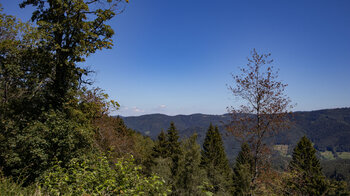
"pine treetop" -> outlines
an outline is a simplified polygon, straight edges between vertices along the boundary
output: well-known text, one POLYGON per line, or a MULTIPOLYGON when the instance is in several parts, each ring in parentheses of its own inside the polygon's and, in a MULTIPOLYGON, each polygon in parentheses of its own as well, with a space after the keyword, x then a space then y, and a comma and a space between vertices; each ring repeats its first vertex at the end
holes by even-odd
POLYGON ((251 155, 251 150, 248 143, 244 142, 245 143, 242 143, 241 147, 241 151, 239 153, 236 158, 236 164, 235 164, 236 166, 239 165, 247 164, 252 165, 253 161, 252 154, 251 155))
POLYGON ((217 194, 225 192, 227 193, 231 193, 232 183, 232 171, 229 166, 220 132, 219 131, 217 126, 215 127, 210 123, 203 145, 201 164, 202 168, 206 169, 208 179, 213 186, 214 187, 212 191, 217 194))
POLYGON ((235 193, 234 195, 250 195, 251 193, 251 183, 253 164, 253 158, 251 152, 251 150, 248 144, 249 143, 244 142, 241 146, 241 150, 236 158, 236 159, 233 176, 234 189, 235 193))
POLYGON ((313 146, 311 141, 304 135, 300 140, 295 148, 294 148, 292 160, 289 165, 290 171, 292 176, 289 180, 287 188, 288 191, 293 193, 297 195, 303 194, 304 195, 325 195, 329 188, 326 181, 321 169, 320 163, 316 156, 316 151, 313 146))
POLYGON ((166 141, 167 139, 165 134, 163 130, 161 130, 160 134, 158 136, 158 141, 161 143, 166 141))
POLYGON ((168 156, 167 140, 166 135, 163 130, 162 130, 158 136, 158 140, 155 146, 153 147, 153 151, 152 156, 155 158, 161 157, 164 158, 168 156))
POLYGON ((178 141, 179 139, 178 132, 173 121, 172 123, 171 121, 169 129, 167 131, 167 146, 169 154, 179 154, 180 152, 180 142, 178 141))
POLYGON ((211 165, 217 167, 218 165, 221 169, 225 170, 229 168, 228 162, 220 132, 219 131, 217 126, 215 127, 211 124, 210 124, 203 144, 202 159, 202 165, 207 165, 207 166, 211 165))
POLYGON ((293 152, 292 160, 290 163, 289 168, 292 170, 303 171, 320 175, 322 175, 322 169, 319 161, 316 156, 316 151, 313 146, 312 142, 305 136, 303 136, 298 143, 293 152))

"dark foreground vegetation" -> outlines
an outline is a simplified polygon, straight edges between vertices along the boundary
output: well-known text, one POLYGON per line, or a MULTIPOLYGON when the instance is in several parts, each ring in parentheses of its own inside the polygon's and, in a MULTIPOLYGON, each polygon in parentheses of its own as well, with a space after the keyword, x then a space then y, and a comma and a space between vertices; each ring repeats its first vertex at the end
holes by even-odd
POLYGON ((288 124, 288 109, 290 101, 283 93, 285 85, 277 81, 272 69, 268 67, 265 71, 255 72, 272 61, 266 59, 271 55, 259 55, 254 49, 247 69, 242 69, 243 74, 248 74, 242 78, 233 76, 237 85, 229 88, 233 93, 256 103, 251 106, 229 109, 233 119, 225 128, 241 142, 241 149, 232 168, 228 162, 219 128, 210 124, 201 149, 195 134, 180 141, 175 123, 170 123, 166 132, 162 131, 155 141, 128 128, 122 119, 109 116, 110 112, 119 107, 118 103, 108 99, 108 95, 98 88, 92 88, 89 79, 90 72, 84 64, 85 58, 98 50, 111 48, 113 31, 106 23, 123 10, 126 2, 119 0, 108 0, 104 1, 94 0, 24 0, 20 7, 32 6, 36 9, 32 16, 32 20, 36 24, 24 23, 0 10, 0 182, 0 195, 349 195, 346 184, 341 176, 335 173, 333 179, 327 179, 321 171, 321 166, 311 142, 307 137, 302 137, 294 149, 291 160, 286 170, 280 171, 271 168, 270 151, 266 138, 288 124))

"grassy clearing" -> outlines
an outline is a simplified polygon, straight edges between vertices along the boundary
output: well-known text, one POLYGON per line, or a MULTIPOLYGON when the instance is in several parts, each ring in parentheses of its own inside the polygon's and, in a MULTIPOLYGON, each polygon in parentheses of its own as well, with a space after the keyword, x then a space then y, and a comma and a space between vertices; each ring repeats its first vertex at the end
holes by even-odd
POLYGON ((337 155, 342 159, 350 159, 350 152, 337 152, 337 155))
POLYGON ((274 145, 273 149, 277 151, 282 155, 285 156, 287 156, 288 149, 288 145, 274 145))
POLYGON ((330 160, 334 160, 335 158, 332 151, 326 151, 324 152, 320 152, 320 153, 325 159, 330 160))

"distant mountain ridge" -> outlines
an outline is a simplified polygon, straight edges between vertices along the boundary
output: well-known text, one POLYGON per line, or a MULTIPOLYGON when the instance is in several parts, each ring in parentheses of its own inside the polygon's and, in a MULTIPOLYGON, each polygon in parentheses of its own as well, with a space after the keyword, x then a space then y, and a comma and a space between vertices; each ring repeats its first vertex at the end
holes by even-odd
MULTIPOLYGON (((331 150, 332 151, 350 151, 350 108, 339 108, 337 109, 329 109, 304 112, 294 112, 294 124, 290 130, 284 131, 274 138, 274 144, 280 144, 295 145, 301 136, 305 135, 309 137, 319 151, 331 150)), ((134 117, 122 117, 124 120, 127 126, 133 129, 151 137, 152 139, 156 139, 160 131, 168 129, 170 122, 174 122, 178 130, 181 137, 192 135, 195 131, 198 135, 198 139, 200 143, 204 140, 205 134, 210 123, 218 126, 223 136, 227 153, 231 153, 236 154, 239 149, 240 144, 231 136, 227 136, 227 134, 223 127, 227 123, 228 123, 231 117, 229 114, 217 115, 200 114, 184 115, 169 116, 162 114, 150 114, 134 117)))

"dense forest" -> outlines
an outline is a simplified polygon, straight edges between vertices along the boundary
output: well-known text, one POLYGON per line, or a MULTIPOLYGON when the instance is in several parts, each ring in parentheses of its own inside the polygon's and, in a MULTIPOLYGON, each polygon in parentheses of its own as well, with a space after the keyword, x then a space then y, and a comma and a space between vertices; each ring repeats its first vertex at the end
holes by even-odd
MULTIPOLYGON (((274 136, 273 140, 273 144, 277 144, 290 145, 290 153, 300 138, 305 135, 314 143, 314 147, 319 151, 350 152, 350 123, 350 108, 341 108, 335 109, 319 110, 307 112, 293 112, 294 118, 292 119, 293 123, 291 127, 274 136)), ((229 157, 234 155, 236 156, 240 148, 240 144, 225 135, 226 131, 224 125, 229 122, 231 117, 229 114, 217 115, 200 114, 184 115, 169 116, 162 114, 151 114, 139 116, 122 117, 127 126, 145 135, 149 135, 152 139, 156 139, 160 131, 167 128, 171 122, 174 122, 179 130, 180 137, 188 137, 195 132, 198 134, 198 139, 199 143, 203 143, 206 130, 210 123, 215 124, 219 126, 219 130, 224 137, 225 149, 229 157)))
POLYGON ((21 8, 32 6, 35 10, 32 15, 32 23, 23 23, 14 16, 8 15, 0 7, 0 159, 0 195, 349 195, 346 179, 339 169, 325 175, 312 142, 305 136, 299 137, 284 168, 279 170, 272 166, 273 148, 266 138, 276 135, 278 130, 289 127, 290 101, 283 92, 286 85, 278 81, 274 71, 269 65, 270 54, 258 54, 254 49, 247 68, 242 68, 242 76, 233 76, 236 83, 230 89, 234 94, 252 101, 253 105, 240 108, 229 108, 231 120, 223 126, 233 140, 239 141, 239 151, 231 163, 226 152, 222 133, 216 123, 207 125, 202 145, 197 142, 198 134, 192 133, 186 137, 180 138, 176 123, 169 121, 166 130, 161 131, 154 140, 128 127, 122 118, 110 116, 112 112, 120 107, 117 101, 111 100, 103 90, 93 86, 89 76, 92 71, 84 63, 87 57, 100 50, 111 48, 114 31, 108 23, 115 16, 124 10, 128 0, 106 0, 103 5, 100 0, 25 0, 20 4, 21 8))

